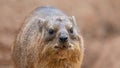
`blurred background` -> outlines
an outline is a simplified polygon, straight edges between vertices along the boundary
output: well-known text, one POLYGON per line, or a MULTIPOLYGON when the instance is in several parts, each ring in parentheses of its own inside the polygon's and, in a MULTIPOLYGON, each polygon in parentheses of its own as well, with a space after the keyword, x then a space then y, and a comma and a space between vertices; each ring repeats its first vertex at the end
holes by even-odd
POLYGON ((120 0, 0 0, 0 68, 13 68, 11 58, 11 47, 13 44, 15 37, 18 32, 18 30, 23 22, 24 24, 24 19, 29 16, 29 15, 33 10, 39 6, 51 5, 62 10, 62 11, 70 16, 74 15, 76 18, 78 25, 80 29, 80 33, 82 34, 84 38, 85 48, 85 54, 83 63, 82 68, 120 68, 120 0))

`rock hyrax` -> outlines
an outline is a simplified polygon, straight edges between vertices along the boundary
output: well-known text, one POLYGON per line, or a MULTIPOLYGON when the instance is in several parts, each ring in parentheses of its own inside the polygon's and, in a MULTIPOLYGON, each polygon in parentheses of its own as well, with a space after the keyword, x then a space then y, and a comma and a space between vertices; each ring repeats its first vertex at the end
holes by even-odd
POLYGON ((26 20, 16 38, 15 43, 12 50, 12 58, 14 63, 14 67, 17 68, 80 68, 81 66, 82 61, 83 57, 83 51, 84 51, 83 47, 83 43, 81 35, 79 35, 76 22, 74 16, 70 17, 69 17, 65 14, 59 10, 55 8, 46 6, 47 7, 40 7, 36 9, 33 12, 26 20))

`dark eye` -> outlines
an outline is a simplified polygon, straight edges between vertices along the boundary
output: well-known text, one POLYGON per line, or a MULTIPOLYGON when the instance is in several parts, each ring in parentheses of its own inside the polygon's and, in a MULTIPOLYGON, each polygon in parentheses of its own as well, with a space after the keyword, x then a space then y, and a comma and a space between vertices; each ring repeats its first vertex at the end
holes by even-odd
POLYGON ((74 32, 72 27, 69 31, 72 35, 74 32))
POLYGON ((55 33, 55 30, 51 29, 50 30, 49 28, 48 33, 51 35, 55 33))

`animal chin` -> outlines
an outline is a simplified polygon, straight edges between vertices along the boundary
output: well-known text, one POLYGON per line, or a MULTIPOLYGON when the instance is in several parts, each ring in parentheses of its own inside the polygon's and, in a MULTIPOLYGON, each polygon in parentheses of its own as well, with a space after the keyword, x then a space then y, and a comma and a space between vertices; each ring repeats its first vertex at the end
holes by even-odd
POLYGON ((42 55, 40 55, 40 57, 41 59, 39 60, 43 60, 44 57, 46 60, 51 60, 51 62, 54 60, 58 61, 56 60, 63 60, 61 59, 66 60, 68 60, 72 62, 77 62, 80 58, 80 50, 78 49, 57 49, 49 47, 48 48, 47 47, 42 55))
POLYGON ((76 56, 73 54, 76 54, 78 52, 80 51, 78 49, 76 52, 76 48, 75 50, 72 43, 70 43, 67 45, 62 45, 64 44, 60 45, 56 43, 56 44, 49 45, 47 48, 45 48, 43 52, 45 58, 46 56, 46 59, 49 55, 50 58, 63 59, 70 57, 69 58, 72 56, 76 56), (55 45, 54 48, 49 46, 53 46, 51 45, 55 45))
POLYGON ((55 56, 57 57, 55 58, 62 59, 70 59, 74 57, 74 60, 76 56, 76 58, 80 56, 79 51, 80 50, 74 49, 76 50, 72 49, 60 49, 56 51, 54 55, 55 56))
POLYGON ((72 54, 71 55, 72 50, 64 49, 59 49, 55 52, 54 56, 56 56, 56 58, 61 59, 66 59, 70 58, 72 54))

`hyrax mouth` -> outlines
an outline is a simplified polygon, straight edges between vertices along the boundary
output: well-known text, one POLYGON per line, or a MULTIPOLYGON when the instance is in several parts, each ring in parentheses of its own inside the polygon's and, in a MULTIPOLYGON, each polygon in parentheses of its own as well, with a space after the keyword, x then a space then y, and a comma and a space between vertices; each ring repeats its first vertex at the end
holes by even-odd
POLYGON ((72 46, 68 43, 63 43, 65 44, 61 43, 63 44, 56 44, 54 48, 59 49, 70 49, 71 47, 72 46))

